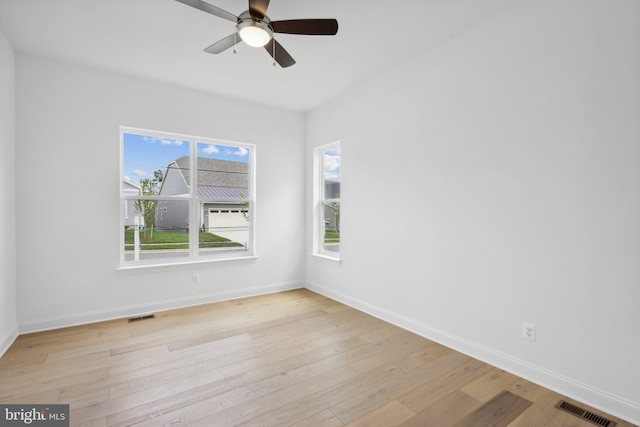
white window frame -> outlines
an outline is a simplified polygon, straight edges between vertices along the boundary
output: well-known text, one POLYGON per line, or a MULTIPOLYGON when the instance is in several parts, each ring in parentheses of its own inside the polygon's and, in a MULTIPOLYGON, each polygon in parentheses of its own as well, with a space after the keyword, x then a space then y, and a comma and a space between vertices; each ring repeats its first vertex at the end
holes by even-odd
POLYGON ((325 249, 324 238, 325 240, 325 229, 324 206, 325 202, 341 202, 341 198, 326 199, 324 192, 324 152, 341 148, 340 140, 314 148, 313 156, 313 219, 313 255, 330 260, 341 261, 341 252, 330 251, 325 249))
POLYGON ((255 233, 256 216, 256 145, 252 144, 183 134, 120 126, 120 160, 119 183, 120 187, 119 242, 120 261, 118 269, 130 269, 161 266, 225 261, 257 258, 255 233), (124 160, 124 133, 134 134, 158 138, 180 139, 190 143, 190 183, 196 183, 198 147, 198 143, 228 146, 248 149, 250 154, 249 161, 249 197, 240 199, 198 199, 197 194, 197 185, 191 185, 188 197, 182 196, 152 196, 126 195, 123 190, 124 160), (126 205, 129 200, 162 200, 174 201, 179 200, 189 202, 189 252, 188 257, 164 258, 157 260, 125 261, 125 241, 124 234, 126 205), (206 201, 220 203, 244 203, 248 205, 249 225, 249 242, 246 248, 238 249, 220 250, 213 254, 201 255, 199 246, 200 212, 200 204, 206 201))

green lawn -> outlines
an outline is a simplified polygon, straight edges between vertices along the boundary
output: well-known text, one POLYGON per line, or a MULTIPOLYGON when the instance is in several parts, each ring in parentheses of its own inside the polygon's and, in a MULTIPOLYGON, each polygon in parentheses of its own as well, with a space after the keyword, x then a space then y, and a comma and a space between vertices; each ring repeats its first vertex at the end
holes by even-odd
MULTIPOLYGON (((151 232, 147 229, 146 236, 144 231, 140 232, 141 244, 141 250, 185 249, 188 249, 189 234, 185 232, 175 232, 153 231, 153 239, 150 238, 151 232)), ((241 247, 241 244, 213 234, 204 232, 199 232, 199 248, 241 247)), ((125 230, 125 250, 133 250, 134 238, 134 230, 125 230)))
POLYGON ((332 231, 325 231, 325 235, 324 239, 325 243, 339 243, 340 241, 340 237, 338 232, 332 231))

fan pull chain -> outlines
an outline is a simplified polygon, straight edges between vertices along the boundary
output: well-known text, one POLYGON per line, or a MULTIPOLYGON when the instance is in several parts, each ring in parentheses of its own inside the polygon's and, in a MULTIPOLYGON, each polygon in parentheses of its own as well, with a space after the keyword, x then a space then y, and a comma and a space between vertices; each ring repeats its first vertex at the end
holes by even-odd
POLYGON ((276 67, 276 51, 275 38, 272 38, 273 44, 273 59, 274 59, 273 63, 273 67, 276 67))
POLYGON ((237 48, 236 50, 237 42, 237 30, 234 34, 234 45, 233 54, 237 54, 237 48))

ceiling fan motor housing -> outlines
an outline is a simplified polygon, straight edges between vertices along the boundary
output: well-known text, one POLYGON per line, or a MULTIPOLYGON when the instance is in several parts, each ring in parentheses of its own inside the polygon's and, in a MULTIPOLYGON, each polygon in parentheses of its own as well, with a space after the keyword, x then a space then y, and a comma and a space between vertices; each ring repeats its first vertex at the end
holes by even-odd
POLYGON ((271 40, 273 36, 273 30, 271 27, 269 18, 265 16, 264 18, 260 19, 251 15, 249 11, 244 11, 238 18, 237 29, 243 41, 253 47, 259 47, 263 46, 271 40))

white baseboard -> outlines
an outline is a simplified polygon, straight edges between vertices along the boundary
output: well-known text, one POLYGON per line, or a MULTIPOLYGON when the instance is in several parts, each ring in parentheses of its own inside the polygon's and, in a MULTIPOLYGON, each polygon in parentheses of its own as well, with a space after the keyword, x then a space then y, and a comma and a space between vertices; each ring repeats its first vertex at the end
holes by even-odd
POLYGON ((18 336, 18 329, 15 325, 11 330, 7 332, 4 336, 0 337, 0 359, 13 343, 18 336))
POLYGON ((216 302, 266 294, 302 288, 303 284, 299 282, 291 282, 287 283, 273 284, 251 287, 235 290, 229 290, 186 297, 107 309, 32 320, 18 323, 18 330, 20 334, 25 334, 86 324, 110 320, 144 315, 157 312, 216 302))
POLYGON ((570 398, 632 423, 640 426, 640 402, 633 402, 623 398, 580 382, 506 354, 465 339, 398 314, 330 289, 313 284, 307 284, 306 288, 378 318, 489 364, 547 388, 570 398))

